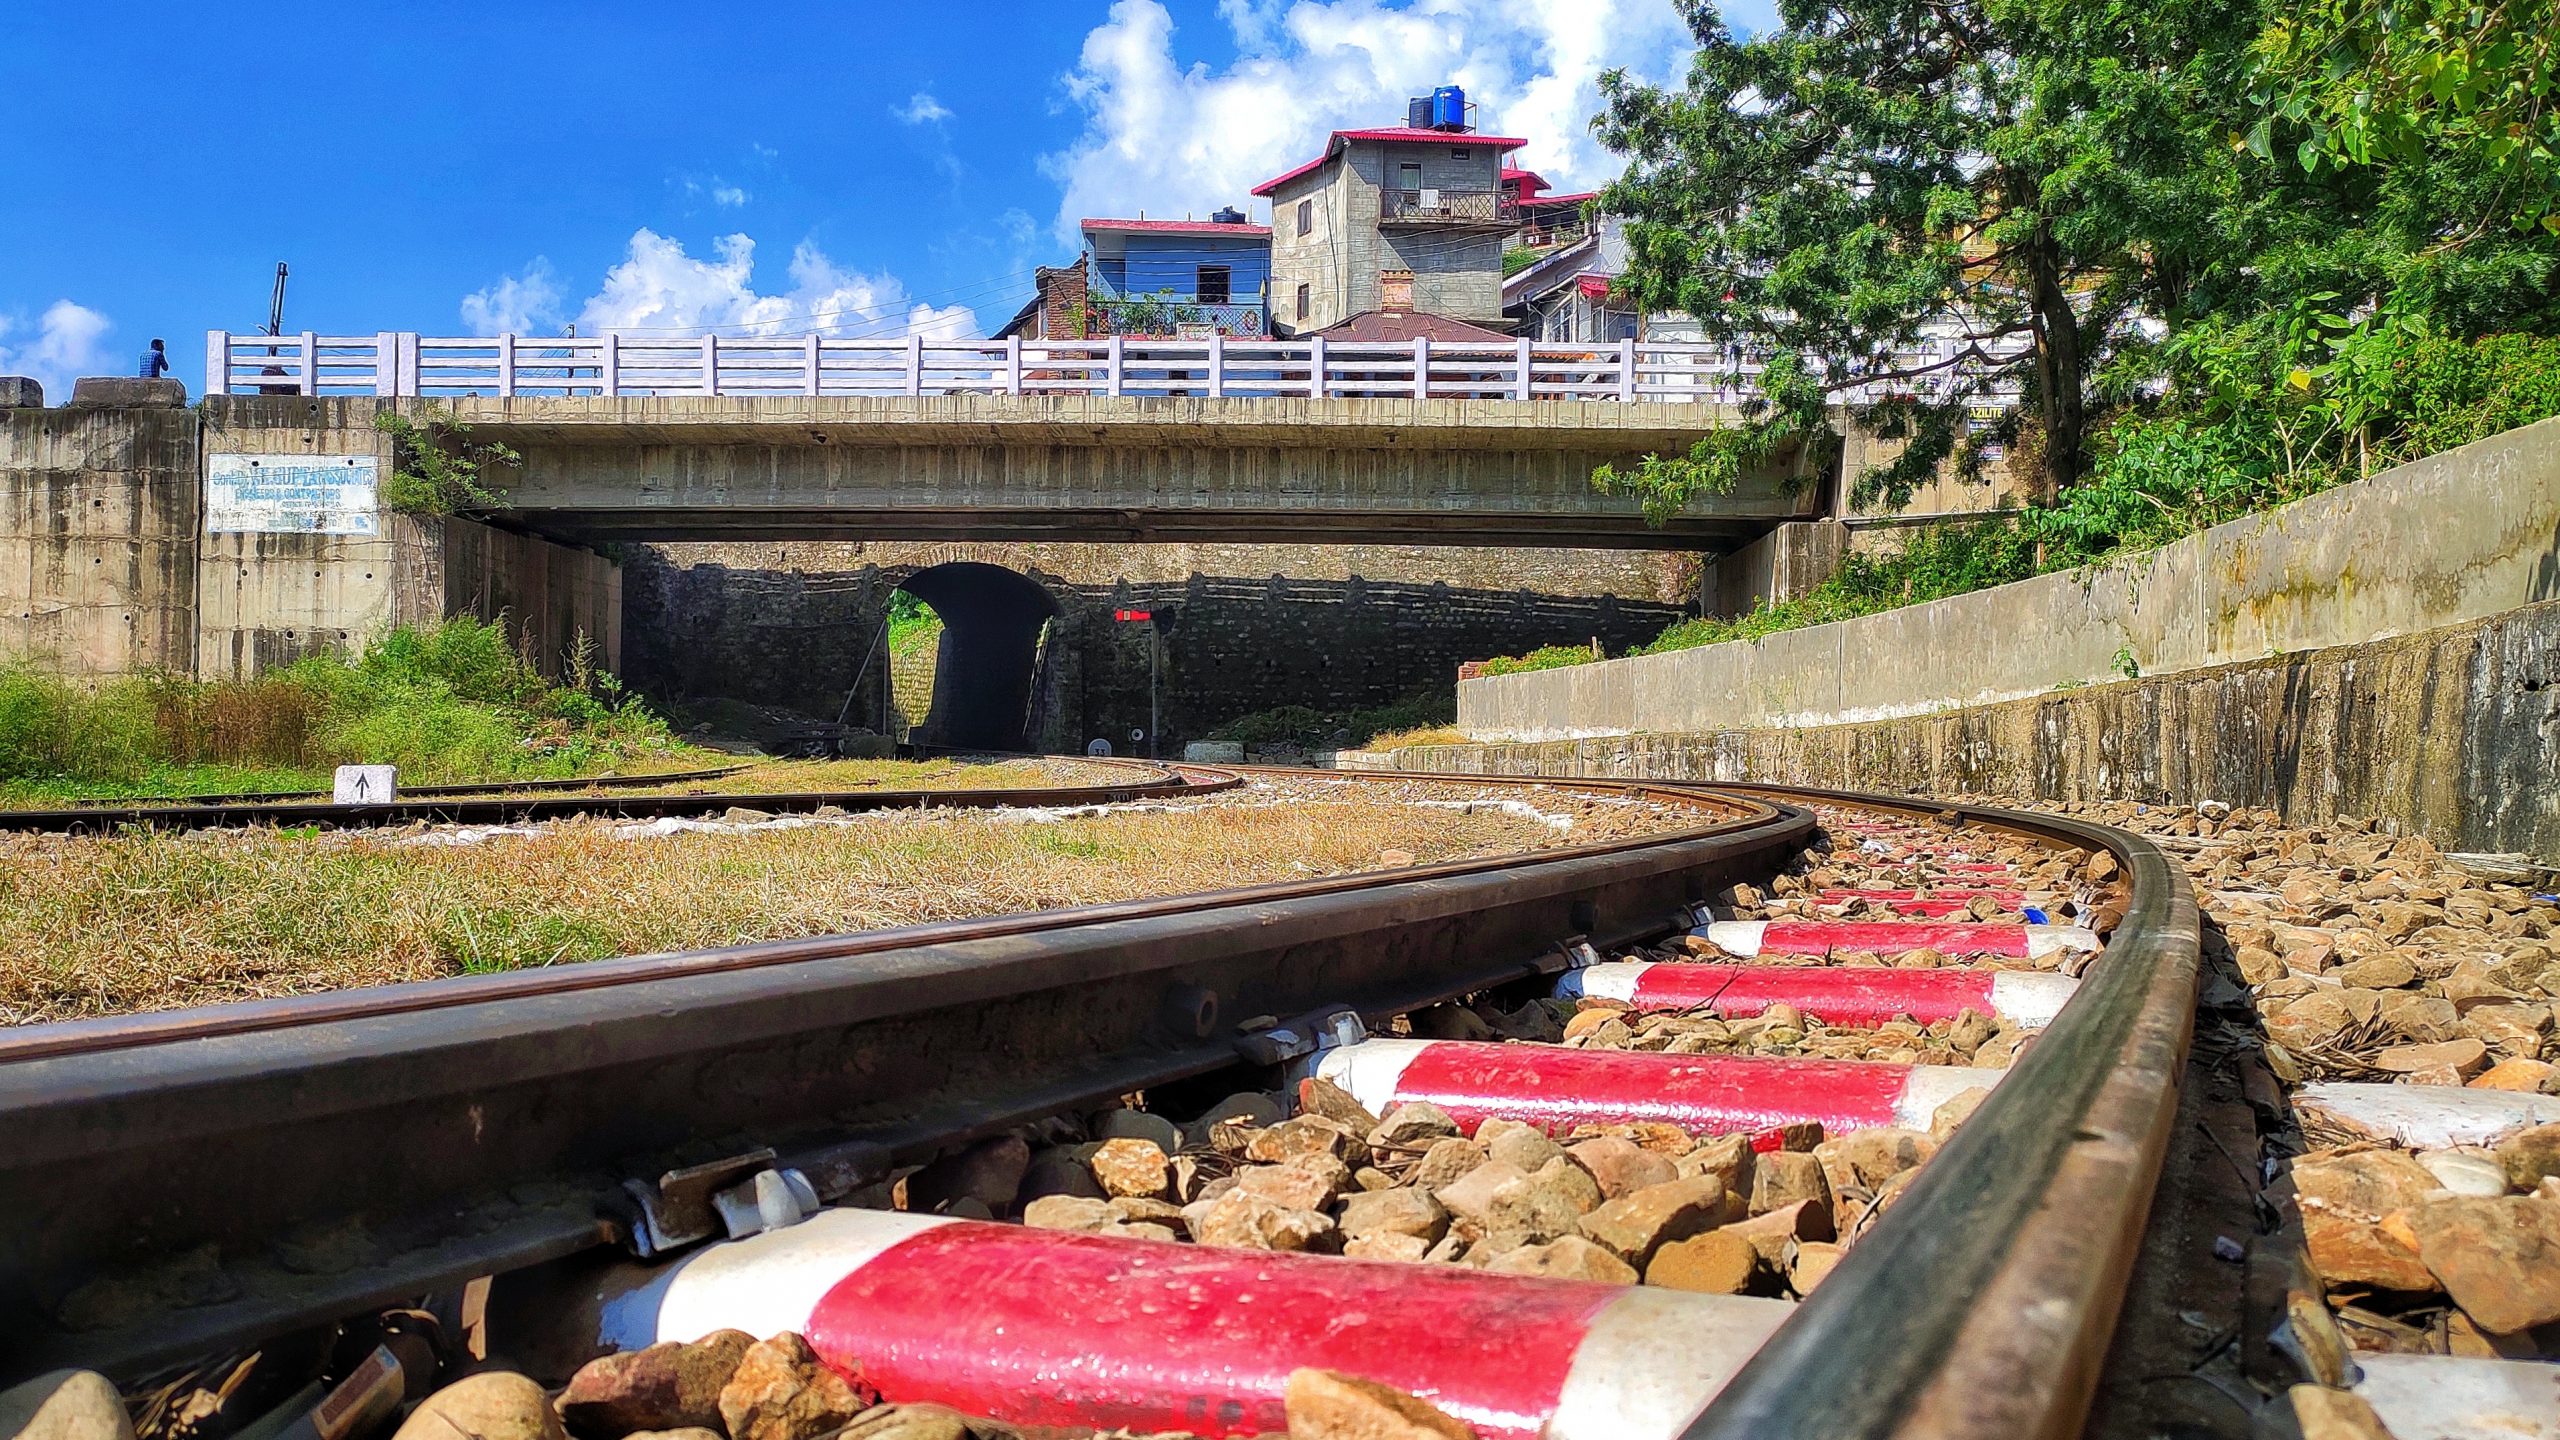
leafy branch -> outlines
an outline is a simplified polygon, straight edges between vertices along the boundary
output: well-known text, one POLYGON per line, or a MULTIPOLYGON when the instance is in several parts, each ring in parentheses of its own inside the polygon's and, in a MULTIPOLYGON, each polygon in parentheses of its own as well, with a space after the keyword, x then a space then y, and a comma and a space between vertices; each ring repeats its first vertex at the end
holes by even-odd
POLYGON ((448 516, 482 514, 506 508, 506 495, 486 477, 489 470, 520 468, 522 455, 501 443, 471 440, 471 428, 440 409, 429 408, 417 422, 393 410, 377 414, 374 427, 394 442, 394 471, 383 491, 383 503, 396 512, 420 516, 448 516))

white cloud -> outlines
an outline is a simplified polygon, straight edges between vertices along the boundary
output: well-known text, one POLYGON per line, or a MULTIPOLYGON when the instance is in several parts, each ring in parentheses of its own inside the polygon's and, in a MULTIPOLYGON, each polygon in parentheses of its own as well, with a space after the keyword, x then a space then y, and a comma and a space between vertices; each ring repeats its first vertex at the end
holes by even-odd
POLYGON ((42 383, 52 404, 68 399, 72 381, 83 374, 109 373, 133 374, 133 366, 109 367, 102 341, 113 325, 106 315, 67 299, 59 299, 42 312, 31 335, 15 340, 26 324, 22 317, 0 315, 0 374, 29 376, 42 383))
MULTIPOLYGON (((681 242, 644 228, 633 234, 623 259, 608 271, 598 291, 582 303, 574 319, 581 336, 611 331, 662 334, 726 333, 894 337, 915 333, 934 339, 970 339, 982 333, 975 312, 965 305, 936 306, 911 297, 896 277, 847 270, 806 240, 795 248, 787 268, 788 288, 767 294, 755 288, 755 240, 742 233, 718 238, 708 259, 689 256, 681 242)), ((547 261, 537 259, 520 274, 508 276, 462 300, 462 313, 478 334, 547 330, 561 319, 561 291, 547 261)))
POLYGON ((715 205, 728 208, 737 208, 745 206, 751 197, 743 188, 733 185, 716 183, 709 193, 715 205))
POLYGON ((937 124, 952 117, 952 112, 930 93, 921 91, 914 94, 905 106, 893 108, 892 114, 905 123, 910 125, 937 124))
POLYGON ((1233 35, 1239 56, 1223 70, 1178 60, 1172 19, 1159 0, 1116 0, 1105 23, 1089 31, 1065 92, 1086 114, 1086 129, 1070 147, 1042 162, 1065 191, 1055 233, 1072 242, 1080 217, 1102 215, 1206 213, 1223 204, 1243 204, 1251 187, 1316 155, 1331 129, 1401 123, 1407 99, 1441 84, 1460 84, 1476 104, 1480 127, 1529 141, 1511 157, 1566 191, 1593 188, 1614 176, 1622 163, 1593 140, 1587 122, 1599 110, 1598 75, 1618 66, 1655 83, 1676 79, 1692 45, 1674 7, 1660 0, 1220 0, 1218 12, 1233 35))
POLYGON ((471 335, 546 334, 559 324, 562 296, 557 277, 547 258, 535 257, 520 274, 504 276, 492 284, 463 298, 459 310, 471 335))

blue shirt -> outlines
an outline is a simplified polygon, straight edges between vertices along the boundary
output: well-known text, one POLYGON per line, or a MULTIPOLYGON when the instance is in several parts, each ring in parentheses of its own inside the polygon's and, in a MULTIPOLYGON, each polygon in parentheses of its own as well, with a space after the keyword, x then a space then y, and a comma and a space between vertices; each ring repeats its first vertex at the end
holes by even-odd
POLYGON ((142 378, 159 378, 168 372, 171 367, 164 350, 152 349, 145 351, 141 357, 138 374, 142 378))

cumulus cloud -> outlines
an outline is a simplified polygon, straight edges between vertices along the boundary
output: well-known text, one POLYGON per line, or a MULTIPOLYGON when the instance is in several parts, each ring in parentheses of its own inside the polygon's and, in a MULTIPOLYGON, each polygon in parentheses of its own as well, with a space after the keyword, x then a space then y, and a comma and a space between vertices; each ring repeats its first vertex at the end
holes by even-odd
POLYGON ((728 208, 739 208, 747 204, 751 197, 743 188, 734 185, 715 183, 710 192, 711 198, 716 205, 728 208))
POLYGON ((1070 242, 1084 216, 1194 213, 1243 202, 1252 186, 1314 156, 1331 129, 1400 123, 1407 99, 1445 83, 1465 87, 1483 128, 1529 141, 1511 157, 1566 191, 1591 188, 1613 177, 1621 164, 1589 135, 1588 120, 1599 109, 1598 76, 1613 67, 1659 83, 1676 77, 1692 47, 1674 7, 1658 0, 1222 0, 1217 9, 1238 53, 1223 70, 1178 58, 1175 26, 1160 0, 1117 0, 1104 23, 1089 32, 1064 88, 1087 122, 1075 142, 1042 162, 1065 192, 1055 231, 1070 242))
POLYGON ((42 383, 50 400, 67 399, 72 381, 83 374, 132 374, 133 366, 108 366, 103 341, 113 324, 104 314, 65 298, 47 307, 31 326, 21 317, 0 314, 0 374, 29 376, 42 383))
POLYGON ((563 296, 556 273, 547 258, 537 257, 518 274, 503 276, 492 284, 462 298, 459 311, 472 335, 545 334, 558 325, 563 296))
MULTIPOLYGON (((897 278, 846 269, 806 240, 795 248, 786 268, 788 287, 767 293, 756 288, 754 239, 740 232, 716 239, 709 257, 690 256, 681 242, 644 228, 633 234, 623 259, 609 269, 599 289, 582 303, 575 317, 578 333, 799 335, 812 332, 843 337, 898 337, 913 333, 932 339, 967 339, 982 334, 975 313, 965 305, 937 306, 912 298, 897 278)), ((559 289, 546 261, 539 261, 464 299, 462 312, 478 333, 534 333, 560 319, 559 289)))
POLYGON ((910 125, 936 124, 952 117, 952 112, 930 93, 921 91, 914 94, 905 106, 893 108, 892 113, 903 122, 910 125))

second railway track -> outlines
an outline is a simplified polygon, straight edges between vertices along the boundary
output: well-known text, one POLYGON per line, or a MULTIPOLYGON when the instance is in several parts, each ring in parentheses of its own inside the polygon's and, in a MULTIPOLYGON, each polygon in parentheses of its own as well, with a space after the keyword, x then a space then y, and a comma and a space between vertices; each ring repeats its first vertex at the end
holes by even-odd
MULTIPOLYGON (((896 1400, 936 1400, 1004 1422, 1241 1434, 1270 1429, 1291 1366, 1360 1367, 1498 1435, 1722 1436, 2065 1435, 2078 1429, 2106 1349, 2170 1131, 2197 986, 2198 915, 2178 867, 2140 836, 2052 817, 1861 796, 1654 783, 1491 781, 1633 794, 1693 808, 1699 823, 1668 835, 1337 879, 0 1033, 0 1203, 20 1218, 0 1250, 0 1328, 17 1337, 0 1380, 70 1363, 139 1383, 201 1356, 512 1273, 522 1294, 584 1294, 596 1310, 511 1353, 692 1337, 727 1324, 809 1332, 822 1358, 896 1400), (1423 1101, 1462 1131, 1642 1134, 1698 1174, 1701 1137, 1747 1135, 1753 1151, 1800 1152, 1813 1134, 1953 1126, 1927 1164, 1882 1174, 1827 1278, 1759 1266, 1761 1299, 1695 1296, 1454 1266, 1237 1253, 1189 1243, 1203 1197, 1171 1189, 1078 1235, 850 1205, 734 1239, 828 1201, 881 1201, 887 1183, 1001 1135, 1145 1098, 1202 1145, 1198 1096, 1231 1088, 1350 1099, 1375 1114, 1423 1101), (1565 1046, 1405 1034, 1402 1018, 1470 997, 1559 996, 1643 1016, 1788 1017, 1892 1037, 1971 1012, 2005 1036, 2005 1066, 1938 1054, 1876 1059, 1731 1054, 1576 1034, 1565 1046), (950 1275, 1047 1275, 904 1309, 858 1258, 930 1258, 950 1275), (716 1278, 761 1254, 800 1276, 729 1318, 716 1278), (1488 1365, 1412 1333, 1457 1319, 1505 1356, 1488 1365), (816 1313, 835 1287, 869 1296, 860 1325, 816 1313), (1151 1374, 1147 1352, 1200 1350, 1151 1374), (1368 1327, 1343 1322, 1343 1305, 1377 1307, 1368 1327)), ((1632 1276, 1663 1236, 1600 1242, 1632 1276)), ((1370 1166, 1350 1190, 1410 1188, 1410 1178, 1370 1166)), ((1312 1214, 1330 1228, 1349 1191, 1323 1185, 1312 1214)), ((1588 1245, 1580 1220, 1530 1243, 1588 1245)), ((1196 787, 1226 772, 1175 766, 1196 787)))

